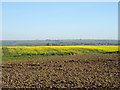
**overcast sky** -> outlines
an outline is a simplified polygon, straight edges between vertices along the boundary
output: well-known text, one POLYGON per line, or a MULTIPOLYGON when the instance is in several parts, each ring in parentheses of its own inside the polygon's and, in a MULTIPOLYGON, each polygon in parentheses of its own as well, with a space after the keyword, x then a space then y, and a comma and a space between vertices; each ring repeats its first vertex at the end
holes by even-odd
POLYGON ((118 39, 118 3, 116 2, 55 2, 8 2, 4 2, 2 5, 2 9, 3 23, 2 21, 3 27, 3 40, 33 40, 38 39, 42 40, 47 39, 81 39, 79 38, 86 39, 118 39))

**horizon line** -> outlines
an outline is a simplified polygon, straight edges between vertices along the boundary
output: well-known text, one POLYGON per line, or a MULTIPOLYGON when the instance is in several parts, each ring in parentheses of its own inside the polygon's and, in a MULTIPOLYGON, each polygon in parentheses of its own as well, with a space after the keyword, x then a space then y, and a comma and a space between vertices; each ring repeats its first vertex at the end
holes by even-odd
POLYGON ((42 40, 120 40, 118 39, 85 39, 79 38, 81 39, 12 39, 0 40, 1 41, 8 41, 6 40, 10 41, 14 41, 19 40, 17 41, 21 40, 23 41, 24 40, 39 40, 37 41, 42 40))

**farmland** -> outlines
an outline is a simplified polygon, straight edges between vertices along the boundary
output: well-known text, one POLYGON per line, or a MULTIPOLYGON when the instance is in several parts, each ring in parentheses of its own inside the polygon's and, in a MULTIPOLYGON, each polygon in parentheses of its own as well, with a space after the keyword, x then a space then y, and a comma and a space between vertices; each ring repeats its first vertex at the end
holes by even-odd
MULTIPOLYGON (((34 59, 21 60, 17 61, 3 61, 2 66, 2 78, 3 88, 48 88, 95 88, 102 89, 106 88, 106 90, 108 90, 111 88, 120 88, 119 70, 118 61, 118 54, 107 54, 98 53, 94 54, 87 54, 73 55, 55 56, 51 56, 34 59)), ((120 89, 116 89, 114 90, 118 90, 120 89)))
POLYGON ((3 56, 3 60, 19 59, 20 57, 20 59, 25 57, 29 58, 28 57, 30 58, 31 57, 37 57, 35 56, 39 57, 44 56, 59 55, 65 55, 76 54, 91 53, 107 53, 118 52, 119 50, 118 51, 118 46, 92 46, 86 45, 88 46, 4 46, 2 47, 3 53, 2 52, 3 56))
POLYGON ((119 54, 119 46, 115 45, 108 46, 102 45, 103 46, 87 45, 83 45, 76 46, 78 45, 74 46, 4 46, 0 47, 2 50, 2 79, 3 88, 97 88, 99 89, 106 88, 108 89, 113 88, 117 89, 120 88, 119 81, 120 83, 119 76, 119 60, 118 62, 119 54))
POLYGON ((120 13, 118 13, 120 10, 120 3, 116 2, 112 2, 107 0, 104 2, 99 0, 99 2, 93 2, 88 0, 87 2, 79 2, 79 0, 71 1, 72 0, 60 1, 56 0, 52 1, 51 0, 39 2, 38 0, 28 2, 27 0, 25 2, 21 1, 17 2, 19 0, 1 0, 1 6, 2 10, 1 15, 2 16, 1 20, 0 51, 0 68, 1 66, 0 75, 0 85, 3 90, 22 90, 26 89, 30 90, 34 89, 39 90, 62 90, 60 89, 70 90, 120 90, 120 39, 118 30, 120 25, 118 16, 120 16, 120 13))

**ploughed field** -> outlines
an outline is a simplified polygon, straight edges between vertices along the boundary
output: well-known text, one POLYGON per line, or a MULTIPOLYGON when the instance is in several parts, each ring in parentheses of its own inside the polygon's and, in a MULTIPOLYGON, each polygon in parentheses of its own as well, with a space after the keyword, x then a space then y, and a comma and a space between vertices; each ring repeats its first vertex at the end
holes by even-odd
POLYGON ((51 56, 24 60, 10 61, 3 61, 2 66, 2 78, 3 88, 106 88, 120 88, 120 80, 118 76, 120 73, 118 63, 118 54, 116 53, 104 53, 106 54, 99 53, 89 54, 91 53, 87 54, 70 55, 62 56, 51 56))

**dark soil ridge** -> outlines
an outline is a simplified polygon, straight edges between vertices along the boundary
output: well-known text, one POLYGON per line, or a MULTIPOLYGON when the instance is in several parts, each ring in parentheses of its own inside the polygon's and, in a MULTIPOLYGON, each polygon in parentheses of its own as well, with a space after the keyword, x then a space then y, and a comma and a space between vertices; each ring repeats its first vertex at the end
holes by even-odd
POLYGON ((120 83, 119 74, 120 74, 118 62, 118 54, 79 54, 81 55, 77 55, 57 56, 51 56, 42 58, 23 60, 25 61, 3 61, 2 66, 2 78, 3 88, 120 88, 120 83))

